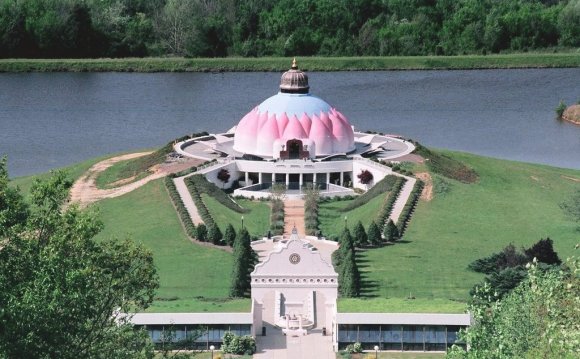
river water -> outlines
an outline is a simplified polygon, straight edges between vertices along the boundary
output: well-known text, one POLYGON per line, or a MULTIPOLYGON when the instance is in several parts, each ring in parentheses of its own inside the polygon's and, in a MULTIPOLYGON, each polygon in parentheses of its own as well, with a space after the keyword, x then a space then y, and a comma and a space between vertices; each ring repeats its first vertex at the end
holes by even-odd
MULTIPOLYGON (((0 154, 9 156, 9 174, 14 177, 42 172, 105 154, 160 146, 179 136, 200 131, 224 131, 232 127, 250 110, 278 90, 280 73, 152 73, 29 73, 25 74, 0 74, 0 154)), ((311 92, 324 99, 348 117, 353 125, 362 130, 369 129, 406 136, 429 146, 465 151, 493 157, 580 169, 580 126, 556 121, 554 109, 562 98, 567 104, 580 100, 580 69, 528 69, 522 70, 359 72, 309 73, 311 92)))

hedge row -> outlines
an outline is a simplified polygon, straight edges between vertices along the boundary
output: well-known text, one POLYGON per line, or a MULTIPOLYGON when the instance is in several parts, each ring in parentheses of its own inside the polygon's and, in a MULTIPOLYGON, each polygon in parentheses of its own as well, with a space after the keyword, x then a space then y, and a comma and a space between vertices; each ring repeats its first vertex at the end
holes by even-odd
POLYGON ((238 213, 247 213, 248 210, 240 206, 232 200, 232 198, 221 189, 214 184, 208 181, 204 176, 200 176, 194 175, 186 179, 186 183, 188 187, 195 186, 197 190, 201 193, 205 193, 209 195, 215 199, 221 204, 230 209, 238 213))
POLYGON ((197 232, 195 225, 192 221, 190 216, 178 192, 172 177, 167 176, 169 177, 165 177, 164 182, 169 194, 172 201, 176 209, 180 219, 185 228, 187 235, 192 238, 196 238, 197 232))
POLYGON ((319 191, 316 189, 311 189, 306 191, 304 208, 305 210, 304 216, 305 222, 305 231, 307 235, 314 235, 318 236, 320 232, 319 229, 319 222, 318 218, 319 210, 319 191))
POLYGON ((217 160, 216 159, 212 159, 212 160, 204 162, 204 163, 198 166, 194 166, 178 172, 174 173, 168 175, 169 177, 174 178, 182 177, 200 170, 211 165, 215 162, 217 162, 217 160))
POLYGON ((388 175, 376 184, 363 194, 357 197, 350 203, 338 211, 345 212, 350 211, 363 205, 367 203, 372 199, 381 194, 385 192, 391 191, 398 178, 397 176, 392 175, 388 175))
POLYGON ((397 226, 399 233, 399 238, 402 238, 407 225, 411 218, 412 214, 419 199, 424 186, 424 182, 418 179, 417 180, 411 193, 409 199, 405 205, 397 222, 397 226))
POLYGON ((197 233, 197 239, 201 241, 206 241, 206 240, 218 245, 223 244, 222 242, 223 236, 220 230, 201 197, 201 193, 207 193, 203 189, 198 187, 198 179, 201 178, 205 181, 208 181, 202 175, 194 175, 185 179, 185 183, 197 208, 199 214, 207 229, 207 238, 201 233, 197 233))
POLYGON ((403 187, 407 180, 402 177, 397 177, 397 179, 383 204, 377 216, 376 223, 378 224, 380 232, 382 232, 387 221, 392 211, 394 205, 403 187))
POLYGON ((270 224, 270 230, 272 235, 282 235, 284 232, 284 220, 285 216, 284 209, 284 202, 279 199, 273 199, 272 202, 272 206, 270 224))

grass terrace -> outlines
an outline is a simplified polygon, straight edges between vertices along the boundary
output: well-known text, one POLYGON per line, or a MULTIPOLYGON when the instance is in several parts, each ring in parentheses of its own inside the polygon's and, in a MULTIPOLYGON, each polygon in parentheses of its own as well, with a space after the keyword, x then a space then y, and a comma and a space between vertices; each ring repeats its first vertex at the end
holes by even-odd
POLYGON ((224 231, 228 223, 231 223, 237 233, 241 228, 241 216, 244 215, 244 226, 252 236, 262 236, 267 233, 270 225, 270 209, 269 202, 253 201, 246 199, 236 199, 235 201, 242 207, 248 210, 249 212, 241 214, 234 211, 222 205, 214 198, 204 193, 202 199, 211 215, 222 231, 224 231))
MULTIPOLYGON (((580 67, 580 56, 576 51, 567 53, 526 53, 491 55, 433 56, 394 56, 386 57, 374 56, 352 57, 300 57, 300 68, 306 71, 353 71, 396 70, 476 69, 527 68, 580 67)), ((0 72, 209 72, 284 71, 288 69, 289 58, 279 57, 243 58, 239 57, 219 58, 181 58, 177 57, 151 58, 89 59, 0 59, 0 72)))
MULTIPOLYGON (((340 311, 433 311, 462 312, 470 287, 482 280, 483 275, 469 271, 466 266, 474 260, 498 251, 510 243, 520 246, 528 246, 548 236, 553 240, 555 249, 563 260, 572 255, 580 232, 580 224, 565 213, 559 204, 568 200, 580 187, 580 171, 494 159, 463 153, 436 150, 432 151, 464 164, 475 171, 479 178, 472 184, 444 177, 450 174, 442 169, 441 175, 432 173, 434 198, 430 201, 420 200, 403 239, 394 245, 358 251, 357 255, 363 281, 363 298, 339 300, 340 311)), ((161 284, 156 301, 150 310, 163 312, 250 311, 250 299, 232 300, 227 298, 232 258, 226 251, 193 243, 186 237, 161 178, 119 198, 103 200, 97 203, 105 228, 98 238, 129 236, 149 248, 153 253, 161 284)), ((338 234, 344 225, 344 215, 348 217, 348 226, 353 227, 359 219, 366 225, 375 218, 385 195, 381 195, 351 211, 339 212, 349 201, 326 202, 320 205, 320 226, 325 235, 338 234)), ((242 200, 240 204, 251 211, 244 214, 244 224, 253 232, 266 233, 269 222, 269 207, 267 203, 242 200)), ((209 196, 205 200, 221 229, 230 221, 238 230, 241 225, 241 215, 226 208, 209 196)), ((69 167, 71 178, 77 178, 100 158, 69 167)), ((19 185, 26 194, 34 177, 24 177, 13 180, 12 185, 19 185)), ((413 169, 423 171, 427 166, 421 165, 413 169)))

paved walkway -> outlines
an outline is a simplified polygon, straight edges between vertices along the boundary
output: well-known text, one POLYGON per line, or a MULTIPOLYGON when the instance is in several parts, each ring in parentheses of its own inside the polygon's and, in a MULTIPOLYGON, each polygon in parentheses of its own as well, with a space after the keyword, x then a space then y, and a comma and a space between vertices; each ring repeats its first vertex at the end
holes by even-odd
POLYGON ((391 212, 390 218, 395 224, 398 221, 402 211, 410 196, 414 186, 416 182, 415 178, 404 176, 407 180, 405 184, 400 192, 391 212))
POLYGON ((302 238, 305 236, 305 226, 304 209, 304 205, 305 201, 301 199, 286 199, 284 202, 284 212, 285 225, 284 234, 289 235, 291 234, 294 227, 295 226, 298 232, 299 237, 302 238))
POLYGON ((174 183, 183 203, 187 210, 192 221, 196 226, 200 224, 204 223, 200 216, 197 208, 186 185, 184 180, 188 177, 193 175, 196 173, 192 173, 192 174, 181 177, 175 178, 173 179, 174 183))
POLYGON ((257 336, 257 351, 252 358, 257 359, 289 359, 310 358, 335 359, 337 355, 333 352, 332 345, 332 336, 322 336, 320 328, 309 331, 308 335, 295 337, 289 336, 284 336, 281 330, 274 327, 265 322, 267 330, 267 336, 257 336))

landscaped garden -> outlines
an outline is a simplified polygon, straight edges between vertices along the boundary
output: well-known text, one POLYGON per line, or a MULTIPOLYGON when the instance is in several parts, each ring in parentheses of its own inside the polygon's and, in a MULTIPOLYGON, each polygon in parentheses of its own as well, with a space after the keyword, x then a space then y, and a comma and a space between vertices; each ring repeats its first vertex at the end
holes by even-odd
MULTIPOLYGON (((468 270, 467 265, 474 260, 498 251, 510 243, 528 247, 542 238, 550 236, 561 259, 571 255, 578 236, 580 224, 566 214, 561 205, 573 195, 580 185, 580 171, 498 160, 463 153, 436 151, 471 166, 479 176, 475 183, 464 183, 432 173, 434 198, 430 201, 420 200, 404 237, 393 245, 356 251, 363 282, 362 299, 340 299, 340 311, 419 311, 460 311, 471 287, 482 279, 483 275, 468 270)), ((153 252, 161 283, 152 311, 250 311, 250 300, 227 300, 232 255, 226 251, 193 243, 185 234, 162 180, 157 180, 119 198, 102 200, 94 206, 100 210, 105 227, 99 238, 129 236, 147 246, 153 252)), ((351 211, 339 212, 352 200, 321 203, 319 215, 321 229, 324 235, 339 234, 345 223, 344 216, 350 229, 360 220, 366 228, 375 217, 386 196, 382 195, 351 211)), ((240 200, 240 205, 250 211, 244 214, 244 224, 254 235, 267 232, 270 213, 268 203, 240 200)), ((215 199, 203 195, 209 210, 223 232, 228 222, 239 230, 242 215, 220 205, 215 199)), ((71 167, 71 177, 77 178, 98 160, 93 160, 71 167)), ((12 181, 26 192, 32 181, 31 176, 12 181)), ((426 165, 417 165, 414 170, 427 171, 426 165)))

